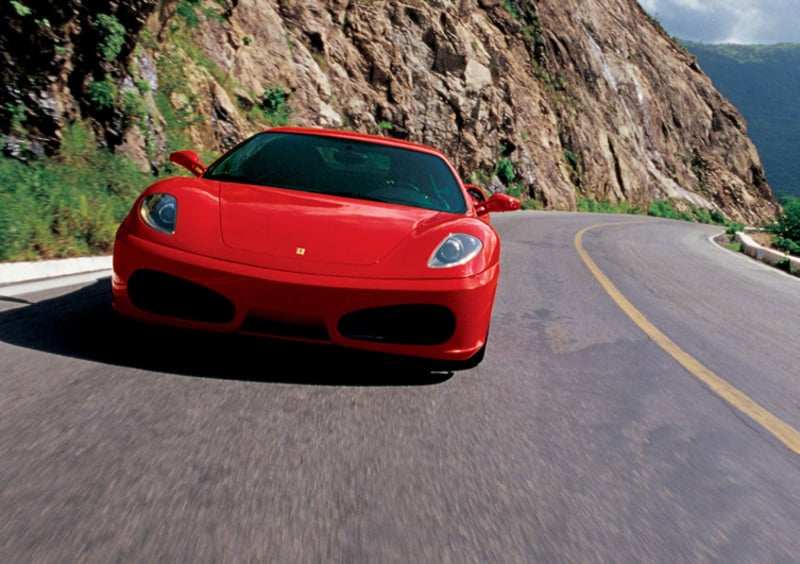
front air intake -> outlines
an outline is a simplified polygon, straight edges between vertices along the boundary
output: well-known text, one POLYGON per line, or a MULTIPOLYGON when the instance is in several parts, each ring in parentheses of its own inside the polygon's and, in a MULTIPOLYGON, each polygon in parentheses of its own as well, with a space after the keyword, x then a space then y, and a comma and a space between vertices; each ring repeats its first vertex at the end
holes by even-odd
POLYGON ((425 304, 411 304, 364 309, 347 314, 340 319, 337 327, 341 335, 349 339, 380 342, 392 344, 419 345, 435 345, 444 343, 452 337, 456 326, 455 315, 445 306, 425 304))
POLYGON ((214 323, 230 323, 235 317, 235 308, 232 302, 220 294, 197 283, 155 270, 144 269, 133 272, 128 281, 128 295, 134 306, 149 313, 191 321, 214 323))

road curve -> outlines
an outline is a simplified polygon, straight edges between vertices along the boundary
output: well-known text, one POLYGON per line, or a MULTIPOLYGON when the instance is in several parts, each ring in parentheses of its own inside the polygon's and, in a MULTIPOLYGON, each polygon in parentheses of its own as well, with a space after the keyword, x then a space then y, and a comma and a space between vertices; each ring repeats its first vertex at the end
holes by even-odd
POLYGON ((717 228, 640 217, 521 212, 492 219, 503 240, 503 268, 486 360, 477 369, 453 374, 429 374, 376 357, 287 344, 187 333, 120 323, 110 312, 108 281, 0 299, 0 562, 216 561, 547 562, 750 562, 795 560, 800 549, 800 458, 767 428, 709 388, 642 331, 605 291, 577 252, 574 235, 588 226, 581 239, 586 254, 630 304, 686 353, 790 427, 800 430, 800 317, 800 282, 709 243, 717 228))

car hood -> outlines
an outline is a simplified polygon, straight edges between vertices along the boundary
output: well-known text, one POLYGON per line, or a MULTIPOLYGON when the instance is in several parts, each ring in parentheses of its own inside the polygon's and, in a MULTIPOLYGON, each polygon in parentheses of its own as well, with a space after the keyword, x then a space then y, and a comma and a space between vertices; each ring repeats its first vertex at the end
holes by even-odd
POLYGON ((419 208, 311 193, 238 184, 223 184, 220 189, 220 218, 223 241, 230 248, 285 259, 353 265, 369 265, 377 263, 406 238, 432 225, 452 219, 452 214, 419 208))

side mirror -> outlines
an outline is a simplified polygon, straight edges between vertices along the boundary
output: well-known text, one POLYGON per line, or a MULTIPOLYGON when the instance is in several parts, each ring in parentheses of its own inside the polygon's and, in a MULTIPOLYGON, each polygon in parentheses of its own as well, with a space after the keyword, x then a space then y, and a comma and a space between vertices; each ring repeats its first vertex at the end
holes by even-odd
POLYGON ((169 155, 169 161, 188 170, 190 172, 195 176, 199 177, 205 172, 207 167, 201 163, 199 156, 195 151, 189 150, 184 150, 180 151, 174 152, 169 155))
POLYGON ((471 197, 474 201, 476 205, 486 202, 487 199, 485 194, 481 188, 475 185, 467 184, 465 186, 466 190, 471 197))
POLYGON ((521 206, 520 200, 505 194, 499 193, 495 193, 486 201, 476 206, 476 211, 479 216, 493 212, 503 212, 519 210, 521 206))

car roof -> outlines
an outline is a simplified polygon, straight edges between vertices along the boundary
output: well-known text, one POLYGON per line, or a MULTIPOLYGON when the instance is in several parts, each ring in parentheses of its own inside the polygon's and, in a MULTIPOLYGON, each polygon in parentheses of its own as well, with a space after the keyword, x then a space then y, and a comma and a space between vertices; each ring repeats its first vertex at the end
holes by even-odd
POLYGON ((443 158, 448 162, 450 161, 442 152, 430 146, 418 143, 375 135, 344 130, 338 130, 322 128, 289 126, 284 126, 268 129, 267 132, 276 132, 323 136, 372 143, 424 152, 443 158))

